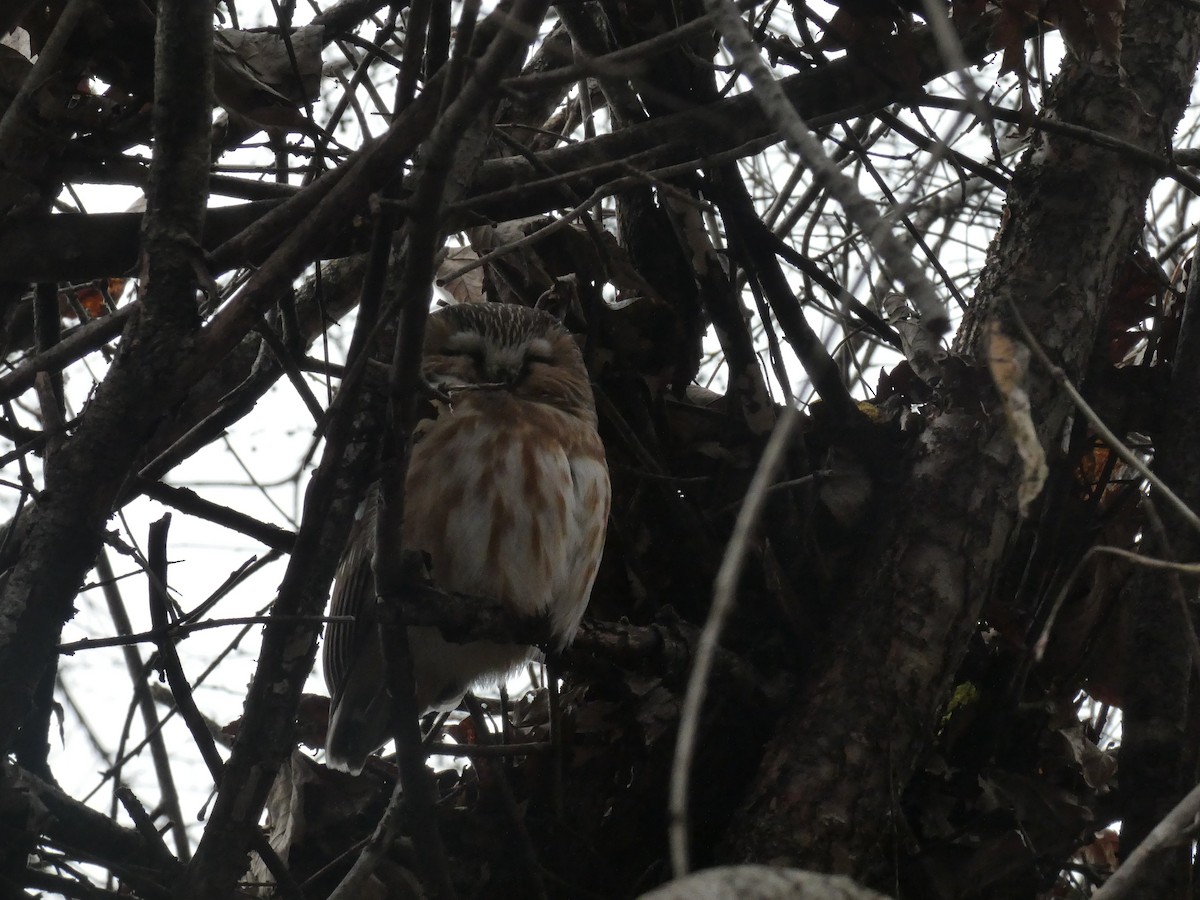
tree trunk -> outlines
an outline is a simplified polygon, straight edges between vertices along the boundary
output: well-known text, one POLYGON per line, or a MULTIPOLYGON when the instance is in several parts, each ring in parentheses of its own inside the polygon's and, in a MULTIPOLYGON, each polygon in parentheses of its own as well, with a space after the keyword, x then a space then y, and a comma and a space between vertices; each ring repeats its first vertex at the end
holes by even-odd
MULTIPOLYGON (((883 505, 890 513, 853 594, 847 597, 842 638, 778 726, 747 801, 729 829, 729 855, 741 860, 777 862, 877 879, 888 870, 897 836, 900 795, 937 727, 984 603, 1006 600, 992 596, 1021 523, 1017 507, 1019 463, 998 407, 983 411, 968 404, 946 407, 921 436, 911 476, 883 505)), ((1082 381, 1117 273, 1142 232, 1144 207, 1158 169, 1129 153, 1038 131, 1010 185, 1006 219, 990 250, 988 266, 956 340, 956 354, 971 367, 986 367, 988 324, 997 319, 1010 336, 1020 338, 1011 310, 1017 310, 1049 355, 1074 383, 1082 381)), ((1044 119, 1084 127, 1163 158, 1188 96, 1200 46, 1196 14, 1168 0, 1138 0, 1127 7, 1120 68, 1093 54, 1082 60, 1069 54, 1046 100, 1044 119)), ((1033 363, 1027 383, 1039 438, 1050 455, 1061 445, 1072 414, 1071 402, 1045 369, 1033 363)))

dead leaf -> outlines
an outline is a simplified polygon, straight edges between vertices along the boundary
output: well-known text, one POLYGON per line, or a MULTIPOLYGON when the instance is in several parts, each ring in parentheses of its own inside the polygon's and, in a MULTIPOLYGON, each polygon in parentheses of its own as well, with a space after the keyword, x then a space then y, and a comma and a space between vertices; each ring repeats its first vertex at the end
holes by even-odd
POLYGON ((820 478, 818 496, 820 500, 840 526, 848 529, 858 524, 867 508, 873 492, 873 482, 865 466, 847 452, 835 446, 829 452, 826 463, 829 474, 820 478))
POLYGON ((1079 765, 1086 784, 1094 790, 1107 785, 1116 774, 1118 764, 1116 756, 1108 751, 1103 751, 1084 734, 1082 724, 1077 724, 1068 728, 1059 729, 1058 733, 1062 736, 1075 762, 1079 765))
POLYGON ((92 319, 107 315, 108 311, 103 293, 96 287, 90 285, 76 290, 76 299, 92 319))
POLYGON ((1033 4, 1028 0, 997 0, 998 13, 989 38, 989 47, 1003 51, 1000 74, 1013 73, 1024 83, 1028 78, 1025 62, 1025 43, 1029 24, 1038 18, 1033 4))
POLYGON ((1044 822, 1046 818, 1075 827, 1091 822, 1095 814, 1071 792, 1030 776, 990 767, 978 776, 980 791, 980 810, 1006 810, 1011 812, 1019 823, 1044 822))
POLYGON ((1119 833, 1110 828, 1096 834, 1094 839, 1091 843, 1081 847, 1077 854, 1077 858, 1085 864, 1093 866, 1103 871, 1110 872, 1114 871, 1118 865, 1118 855, 1120 842, 1119 833))
POLYGON ((32 50, 29 32, 21 27, 16 27, 10 33, 0 36, 0 44, 16 51, 26 58, 32 58, 32 50))
POLYGON ((480 303, 485 301, 484 292, 484 271, 481 265, 460 276, 451 278, 443 284, 442 280, 467 264, 475 262, 481 257, 471 246, 454 247, 448 251, 437 271, 438 284, 459 303, 480 303))
POLYGON ((295 59, 294 67, 287 44, 279 34, 223 28, 215 32, 214 87, 217 100, 223 106, 261 126, 303 129, 306 123, 296 106, 319 95, 322 70, 323 27, 311 25, 293 30, 289 39, 295 59))

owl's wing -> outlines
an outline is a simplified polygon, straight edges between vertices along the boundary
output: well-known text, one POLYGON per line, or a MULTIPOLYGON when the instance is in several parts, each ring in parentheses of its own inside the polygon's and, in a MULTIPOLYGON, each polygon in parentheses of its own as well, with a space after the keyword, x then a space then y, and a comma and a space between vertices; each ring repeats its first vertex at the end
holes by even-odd
POLYGON ((391 736, 394 716, 394 705, 385 687, 385 664, 377 641, 369 641, 350 665, 346 679, 333 701, 326 741, 326 760, 330 768, 355 774, 361 772, 367 758, 384 744, 391 736))
POLYGON ((393 708, 385 687, 384 663, 377 633, 377 615, 371 563, 371 543, 368 530, 374 527, 373 509, 368 508, 368 513, 357 522, 339 567, 331 604, 331 616, 354 616, 354 622, 330 622, 327 628, 323 656, 326 679, 332 694, 330 719, 326 742, 327 762, 331 768, 356 774, 361 771, 367 757, 385 743, 391 732, 393 708))
POLYGON ((326 679, 335 700, 351 663, 358 655, 366 640, 374 635, 376 620, 375 592, 371 567, 371 543, 367 529, 374 529, 373 509, 369 508, 368 512, 355 522, 343 556, 339 564, 331 600, 330 615, 353 617, 354 622, 332 622, 327 625, 323 650, 323 660, 326 679))

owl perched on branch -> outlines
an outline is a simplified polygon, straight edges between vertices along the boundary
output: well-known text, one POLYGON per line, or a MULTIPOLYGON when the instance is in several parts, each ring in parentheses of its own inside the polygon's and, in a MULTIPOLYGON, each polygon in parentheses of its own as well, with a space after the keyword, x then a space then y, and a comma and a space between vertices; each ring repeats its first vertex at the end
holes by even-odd
MULTIPOLYGON (((496 599, 520 616, 545 615, 560 648, 570 642, 584 612, 600 561, 610 502, 610 488, 604 450, 597 432, 593 395, 580 351, 558 319, 547 312, 509 304, 482 303, 453 305, 430 314, 424 343, 423 374, 445 399, 436 402, 436 415, 418 425, 407 478, 403 549, 422 551, 429 561, 432 581, 440 590, 496 599)), ((375 619, 375 591, 371 567, 374 510, 371 503, 353 531, 338 570, 332 600, 332 616, 355 616, 355 623, 329 623, 322 658, 332 697, 326 756, 331 767, 355 773, 392 734, 394 704, 385 687, 384 666, 375 619)), ((453 706, 474 683, 500 679, 531 658, 532 647, 482 641, 460 644, 447 642, 434 627, 409 627, 417 705, 424 711, 453 706)), ((402 549, 382 547, 381 554, 402 549)))

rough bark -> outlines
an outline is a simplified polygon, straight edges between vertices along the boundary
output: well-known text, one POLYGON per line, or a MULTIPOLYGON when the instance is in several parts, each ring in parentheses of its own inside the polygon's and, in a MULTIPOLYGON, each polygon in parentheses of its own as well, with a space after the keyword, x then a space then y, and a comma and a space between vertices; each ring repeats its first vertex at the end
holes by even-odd
MULTIPOLYGON (((783 861, 821 870, 878 877, 887 870, 896 833, 899 796, 936 726, 983 605, 989 598, 1020 524, 1016 504, 1018 473, 1013 446, 999 415, 983 416, 968 408, 949 408, 928 424, 906 485, 884 503, 889 517, 854 594, 847 598, 847 632, 780 725, 765 755, 756 784, 729 832, 730 854, 739 859, 783 861)), ((1078 383, 1086 368, 1117 270, 1141 232, 1146 198, 1156 176, 1150 168, 1116 153, 1059 136, 1040 135, 1027 153, 1010 185, 1007 220, 992 246, 986 271, 957 340, 957 353, 973 367, 986 363, 986 326, 995 317, 1016 335, 1009 307, 1016 308, 1053 359, 1078 383)), ((1121 69, 1100 60, 1067 59, 1046 102, 1045 116, 1112 135, 1143 149, 1164 155, 1187 98, 1200 47, 1195 13, 1165 0, 1148 0, 1127 6, 1121 69)), ((1029 388, 1041 443, 1051 450, 1059 445, 1072 408, 1046 371, 1033 366, 1029 388)))

